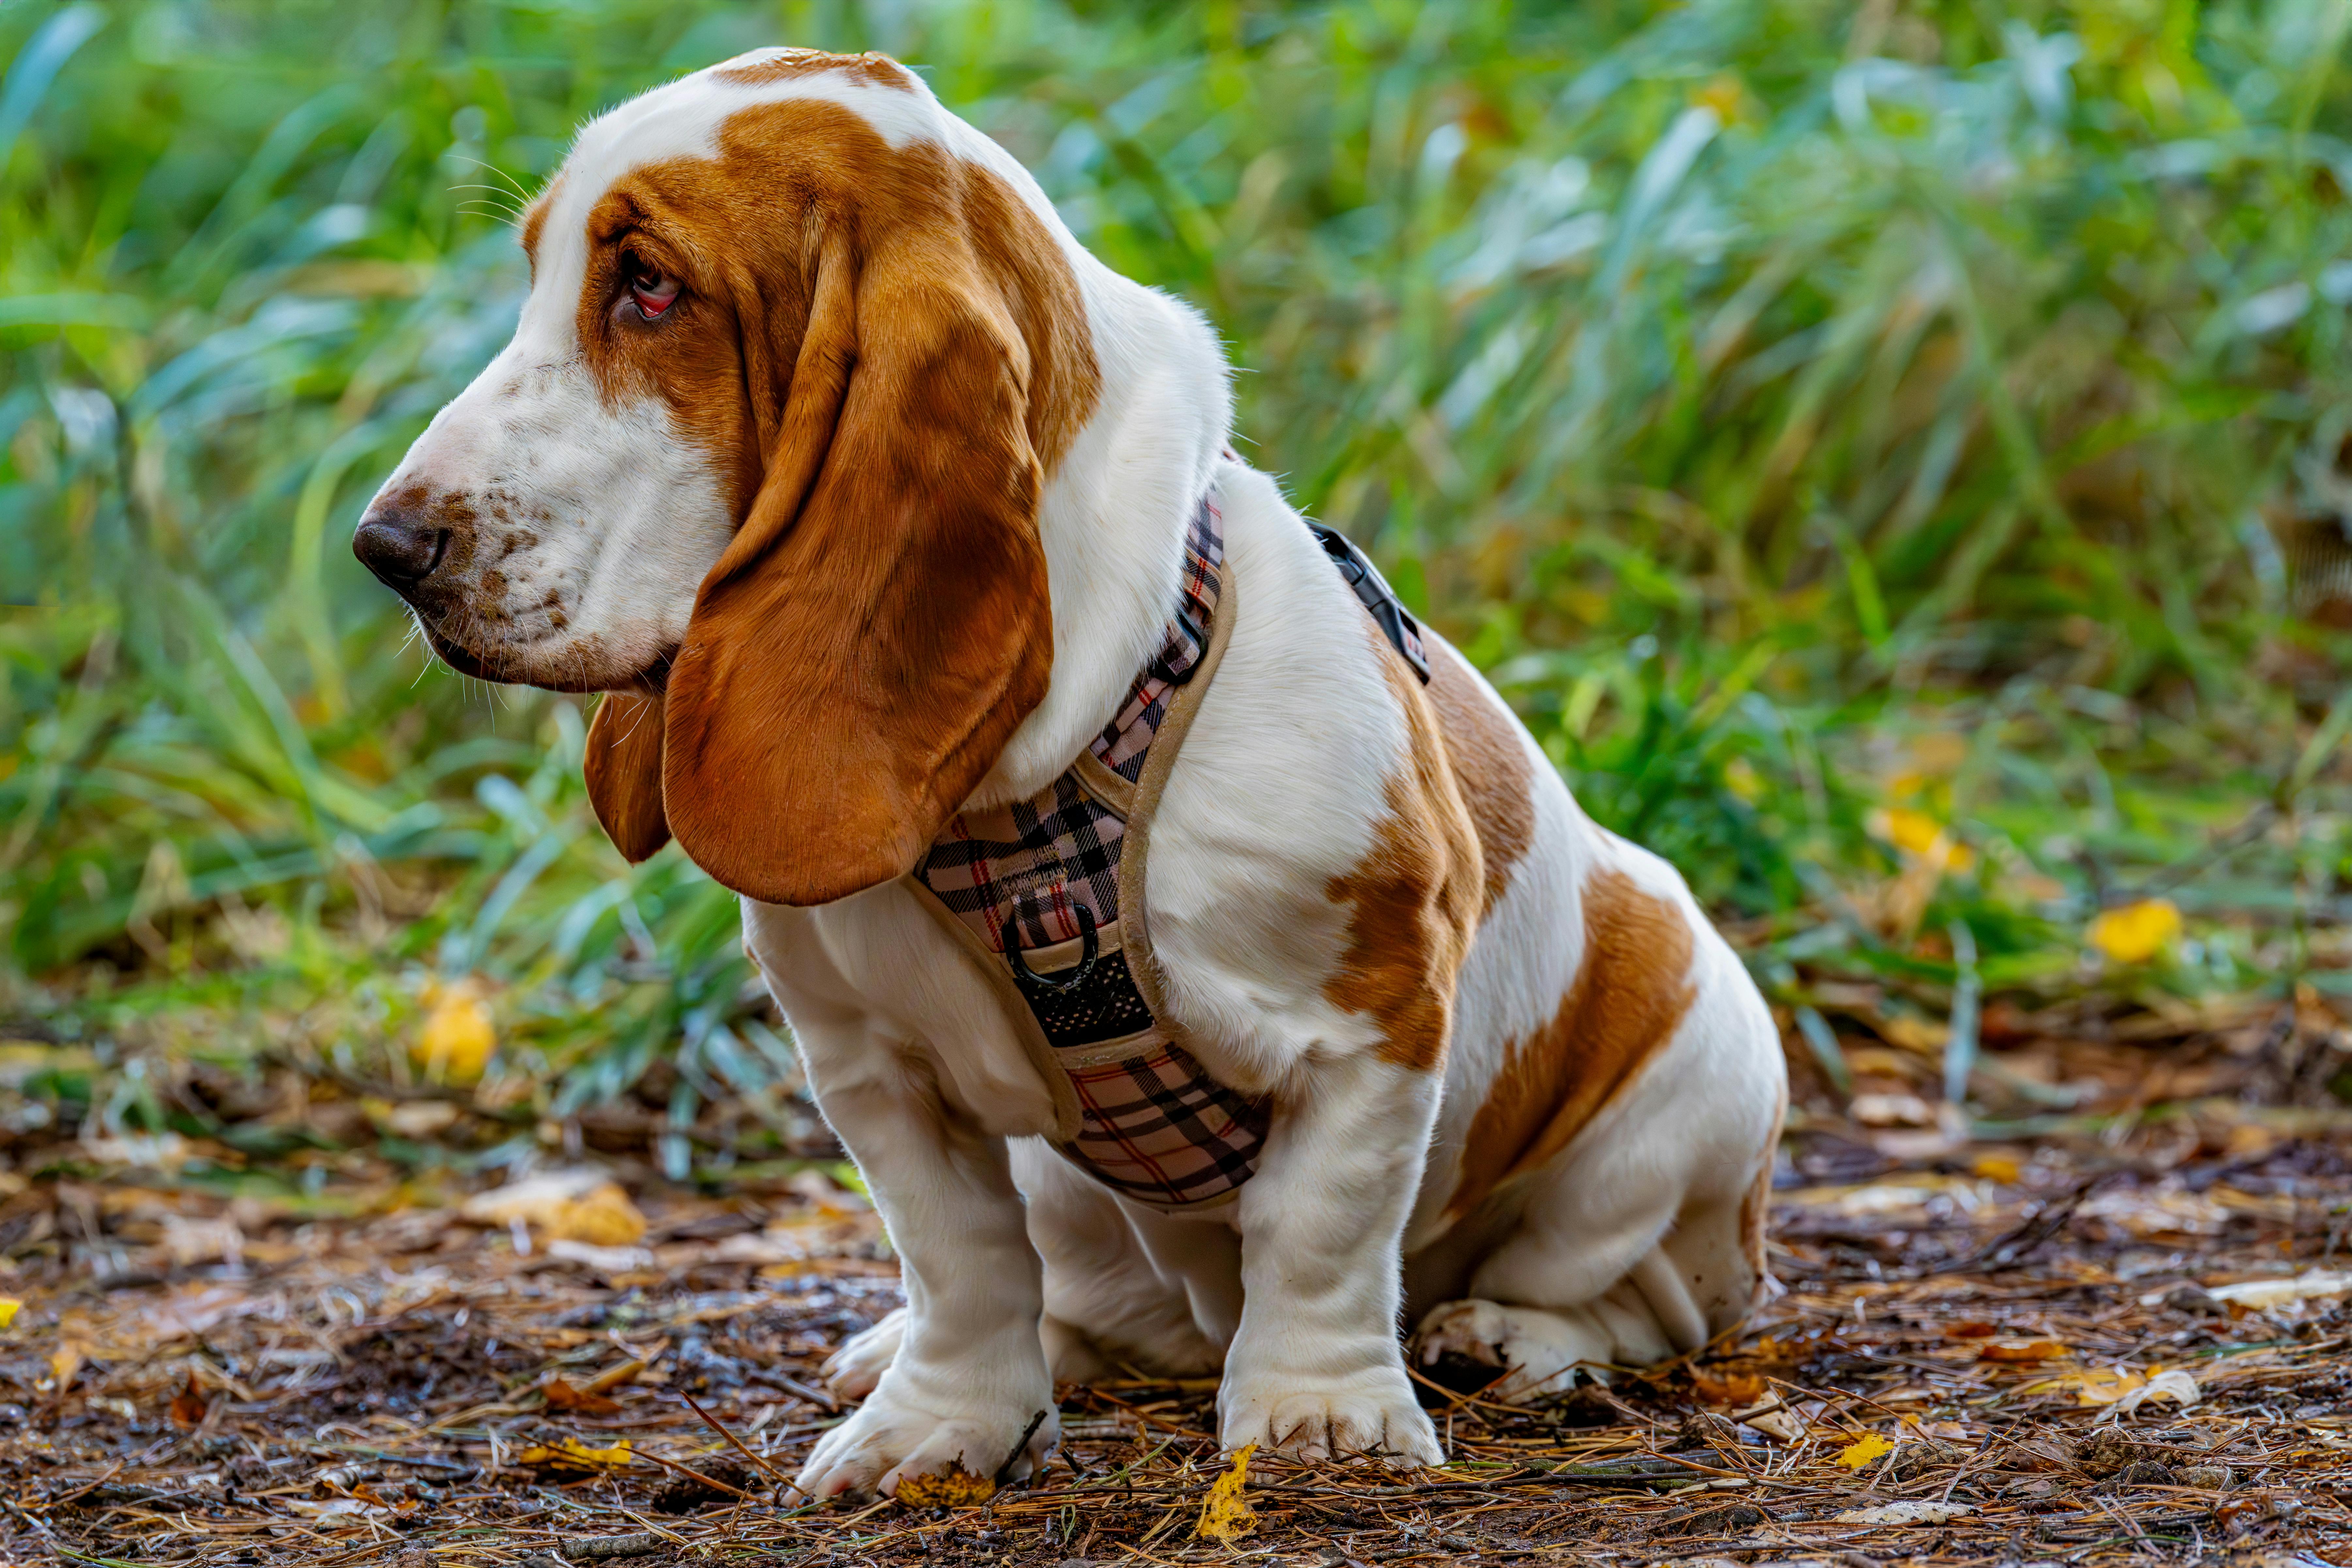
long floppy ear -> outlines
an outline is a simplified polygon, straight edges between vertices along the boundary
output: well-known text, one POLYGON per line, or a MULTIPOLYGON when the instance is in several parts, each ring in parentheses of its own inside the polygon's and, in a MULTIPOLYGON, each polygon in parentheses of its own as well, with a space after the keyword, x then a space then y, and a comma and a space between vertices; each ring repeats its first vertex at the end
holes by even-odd
POLYGON ((737 536, 706 579, 666 687, 661 795, 668 826, 690 858, 722 884, 764 902, 812 906, 902 876, 990 769, 1016 725, 1044 699, 1053 656, 1047 575, 1035 518, 1042 477, 1028 429, 1030 356, 1020 324, 954 213, 925 215, 856 229, 845 215, 821 239, 806 329, 799 341, 761 486, 737 536))
POLYGON ((588 732, 583 770, 593 808, 609 838, 633 865, 650 858, 671 837, 661 795, 663 700, 614 691, 598 705, 588 732))

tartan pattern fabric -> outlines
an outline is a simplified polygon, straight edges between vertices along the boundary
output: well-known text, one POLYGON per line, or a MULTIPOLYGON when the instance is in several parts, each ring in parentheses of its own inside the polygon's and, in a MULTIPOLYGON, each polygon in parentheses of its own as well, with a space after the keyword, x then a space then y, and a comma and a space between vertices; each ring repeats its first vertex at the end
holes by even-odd
POLYGON ((1108 1185, 1160 1206, 1179 1206, 1223 1196, 1239 1187, 1252 1174, 1268 1127, 1268 1109, 1217 1084, 1182 1048, 1162 1040, 1145 1055, 1067 1072, 1082 1109, 1081 1131, 1061 1152, 1108 1185))
MULTIPOLYGON (((1123 952, 1105 951, 1087 984, 1074 994, 1027 987, 1023 992, 1081 1106, 1080 1128, 1060 1152, 1107 1185, 1154 1206, 1179 1207, 1226 1198, 1252 1174, 1267 1129, 1265 1107, 1221 1085, 1162 1030, 1136 989, 1123 952)), ((1081 907, 1108 949, 1120 917, 1117 885, 1126 823, 1066 772, 1038 795, 991 810, 960 814, 916 866, 914 875, 1000 957, 1008 920, 1023 952, 1082 938, 1081 907)), ((1175 689, 1204 657, 1223 572, 1222 514, 1206 497, 1187 532, 1181 605, 1154 659, 1137 678, 1118 713, 1088 748, 1100 762, 1131 784, 1139 780, 1175 689)))
MULTIPOLYGON (((959 814, 915 868, 915 875, 996 952, 1002 953, 1004 921, 1013 918, 1023 950, 1074 940, 1082 933, 1076 907, 1083 903, 1098 930, 1118 920, 1117 881, 1125 823, 1065 773, 1038 795, 989 810, 959 814)), ((1218 600, 1223 563, 1221 513, 1213 498, 1205 498, 1187 532, 1181 614, 1170 619, 1160 651, 1133 684, 1118 714, 1088 748, 1105 765, 1131 783, 1139 779, 1150 750, 1179 678, 1198 666, 1218 600)))
POLYGON ((1124 836, 1124 821, 1085 792, 1073 774, 1065 772, 1039 795, 989 810, 959 814, 915 868, 915 873, 949 909, 975 931, 993 952, 1003 953, 1003 926, 1012 917, 1023 949, 1052 945, 1082 935, 1076 906, 1084 903, 1098 930, 1118 920, 1118 869, 1124 836))
POLYGON ((1099 761, 1130 784, 1140 779, 1150 744, 1165 717, 1167 704, 1175 688, 1195 668, 1205 652, 1207 631, 1217 606, 1223 566, 1221 513, 1212 495, 1205 497, 1186 537, 1181 590, 1184 602, 1182 614, 1171 619, 1160 653, 1138 679, 1118 712, 1089 748, 1099 761))

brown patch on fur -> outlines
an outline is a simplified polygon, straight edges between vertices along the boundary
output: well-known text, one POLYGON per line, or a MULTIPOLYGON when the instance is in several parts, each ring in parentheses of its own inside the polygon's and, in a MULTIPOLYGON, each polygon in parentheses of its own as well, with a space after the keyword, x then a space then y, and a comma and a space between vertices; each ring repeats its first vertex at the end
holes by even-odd
POLYGON ((1460 656, 1448 645, 1434 647, 1428 694, 1457 784, 1479 840, 1484 875, 1482 921, 1507 888, 1513 868, 1529 848, 1536 830, 1530 765, 1517 725, 1497 706, 1460 656))
POLYGON ((1691 928, 1678 905, 1646 892, 1623 871, 1610 869, 1593 874, 1583 889, 1584 955, 1575 978, 1553 1017, 1511 1047, 1465 1139, 1460 1175, 1447 1213, 1456 1219, 1475 1210, 1499 1185, 1542 1167, 1564 1149, 1670 1039, 1696 994, 1688 974, 1693 951, 1691 928))
MULTIPOLYGON (((706 580, 666 687, 660 746, 633 744, 612 755, 591 792, 606 824, 652 825, 641 770, 658 770, 662 820, 698 864, 725 885, 769 903, 824 903, 902 874, 992 763, 1013 730, 1044 697, 1054 651, 1036 509, 1045 480, 1099 400, 1099 374, 1075 275, 1046 227, 1001 179, 928 142, 894 151, 852 110, 791 99, 740 111, 720 129, 716 158, 672 160, 630 172, 601 196, 586 223, 591 256, 576 317, 586 360, 608 399, 656 396, 726 478, 739 532, 706 580), (631 259, 679 279, 677 302, 647 320, 626 291, 631 259)), ((649 829, 622 847, 634 857, 660 847, 649 829)))
POLYGON ((913 79, 904 68, 887 57, 873 53, 843 55, 805 48, 786 48, 750 64, 724 66, 712 73, 715 79, 735 84, 756 85, 840 70, 873 85, 905 91, 914 90, 913 79))
POLYGON ((538 246, 554 198, 562 184, 562 177, 560 174, 541 194, 529 204, 523 216, 520 232, 520 240, 532 273, 535 278, 538 246))
POLYGON ((1356 868, 1329 881, 1326 895, 1335 903, 1352 905, 1348 947, 1322 992, 1343 1011, 1370 1014, 1381 1029, 1379 1055, 1400 1066, 1428 1071, 1442 1062, 1448 1041, 1456 976, 1477 921, 1481 845, 1451 771, 1433 706, 1393 651, 1375 632, 1370 637, 1387 679, 1408 718, 1408 766, 1386 783, 1387 813, 1376 826, 1371 848, 1356 868))

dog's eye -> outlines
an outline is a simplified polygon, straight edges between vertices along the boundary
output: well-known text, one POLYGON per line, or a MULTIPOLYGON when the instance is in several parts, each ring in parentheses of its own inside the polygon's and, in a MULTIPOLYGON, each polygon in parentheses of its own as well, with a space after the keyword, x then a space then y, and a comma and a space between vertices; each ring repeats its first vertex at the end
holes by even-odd
POLYGON ((629 291, 642 315, 649 321, 660 318, 676 301, 679 293, 679 284, 676 279, 641 264, 633 264, 629 282, 629 291))

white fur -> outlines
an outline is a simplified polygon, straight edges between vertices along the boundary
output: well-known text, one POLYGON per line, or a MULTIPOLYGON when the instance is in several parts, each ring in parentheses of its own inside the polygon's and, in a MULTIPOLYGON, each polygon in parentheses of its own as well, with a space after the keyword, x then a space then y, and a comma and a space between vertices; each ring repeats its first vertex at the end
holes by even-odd
MULTIPOLYGON (((799 1479, 814 1494, 890 1489, 899 1476, 956 1461, 979 1473, 1025 1470, 1055 1439, 1052 1381, 1130 1365, 1185 1375, 1223 1367, 1220 1436, 1311 1454, 1375 1453, 1412 1464, 1442 1457, 1398 1352, 1400 1313, 1427 1314, 1420 1355, 1454 1353, 1509 1367, 1507 1395, 1558 1387, 1580 1361, 1655 1359, 1736 1321, 1757 1284, 1740 1250, 1738 1208, 1769 1156, 1781 1089, 1778 1037, 1748 977, 1664 864, 1592 826, 1526 735, 1535 838, 1478 933, 1459 979, 1453 1036, 1442 1073, 1385 1062, 1373 1018, 1328 996, 1350 919, 1328 889, 1366 858, 1411 737, 1366 616, 1269 479, 1222 456, 1231 413, 1223 354, 1195 312, 1112 274, 1076 246, 1025 171, 929 98, 805 76, 758 89, 848 103, 894 141, 929 135, 1012 182, 1072 259, 1101 374, 1101 403, 1051 479, 1040 510, 1056 650, 1051 686, 972 799, 989 805, 1042 789, 1110 717, 1175 603, 1184 525, 1205 486, 1216 484, 1238 607, 1231 640, 1153 824, 1147 905, 1169 1010, 1213 1073, 1276 1106, 1263 1163, 1234 1204, 1201 1215, 1163 1215, 1112 1196, 1046 1147, 1053 1101, 978 967, 896 883, 808 910, 745 903, 746 943, 794 1028, 818 1103, 864 1171, 904 1265, 908 1309, 843 1348, 831 1374, 863 1406, 816 1446, 799 1479), (1692 1005, 1664 1051, 1546 1168, 1514 1184, 1479 1236, 1445 1218, 1470 1124, 1513 1045, 1554 1016, 1583 959, 1583 891, 1600 870, 1620 870, 1682 911, 1693 932, 1692 1005)), ((628 104, 583 132, 547 228, 551 236, 632 161, 704 145, 744 96, 703 73, 628 104)), ((577 279, 546 259, 516 345, 441 417, 404 468, 517 467, 526 433, 493 409, 500 377, 560 360, 577 279)), ((667 555, 578 547, 580 604, 627 605, 646 638, 673 636, 721 538, 670 506, 667 555)), ((583 535, 641 541, 645 525, 627 493, 577 520, 583 535)), ((596 469, 577 438, 536 425, 537 461, 565 474, 596 469)))

